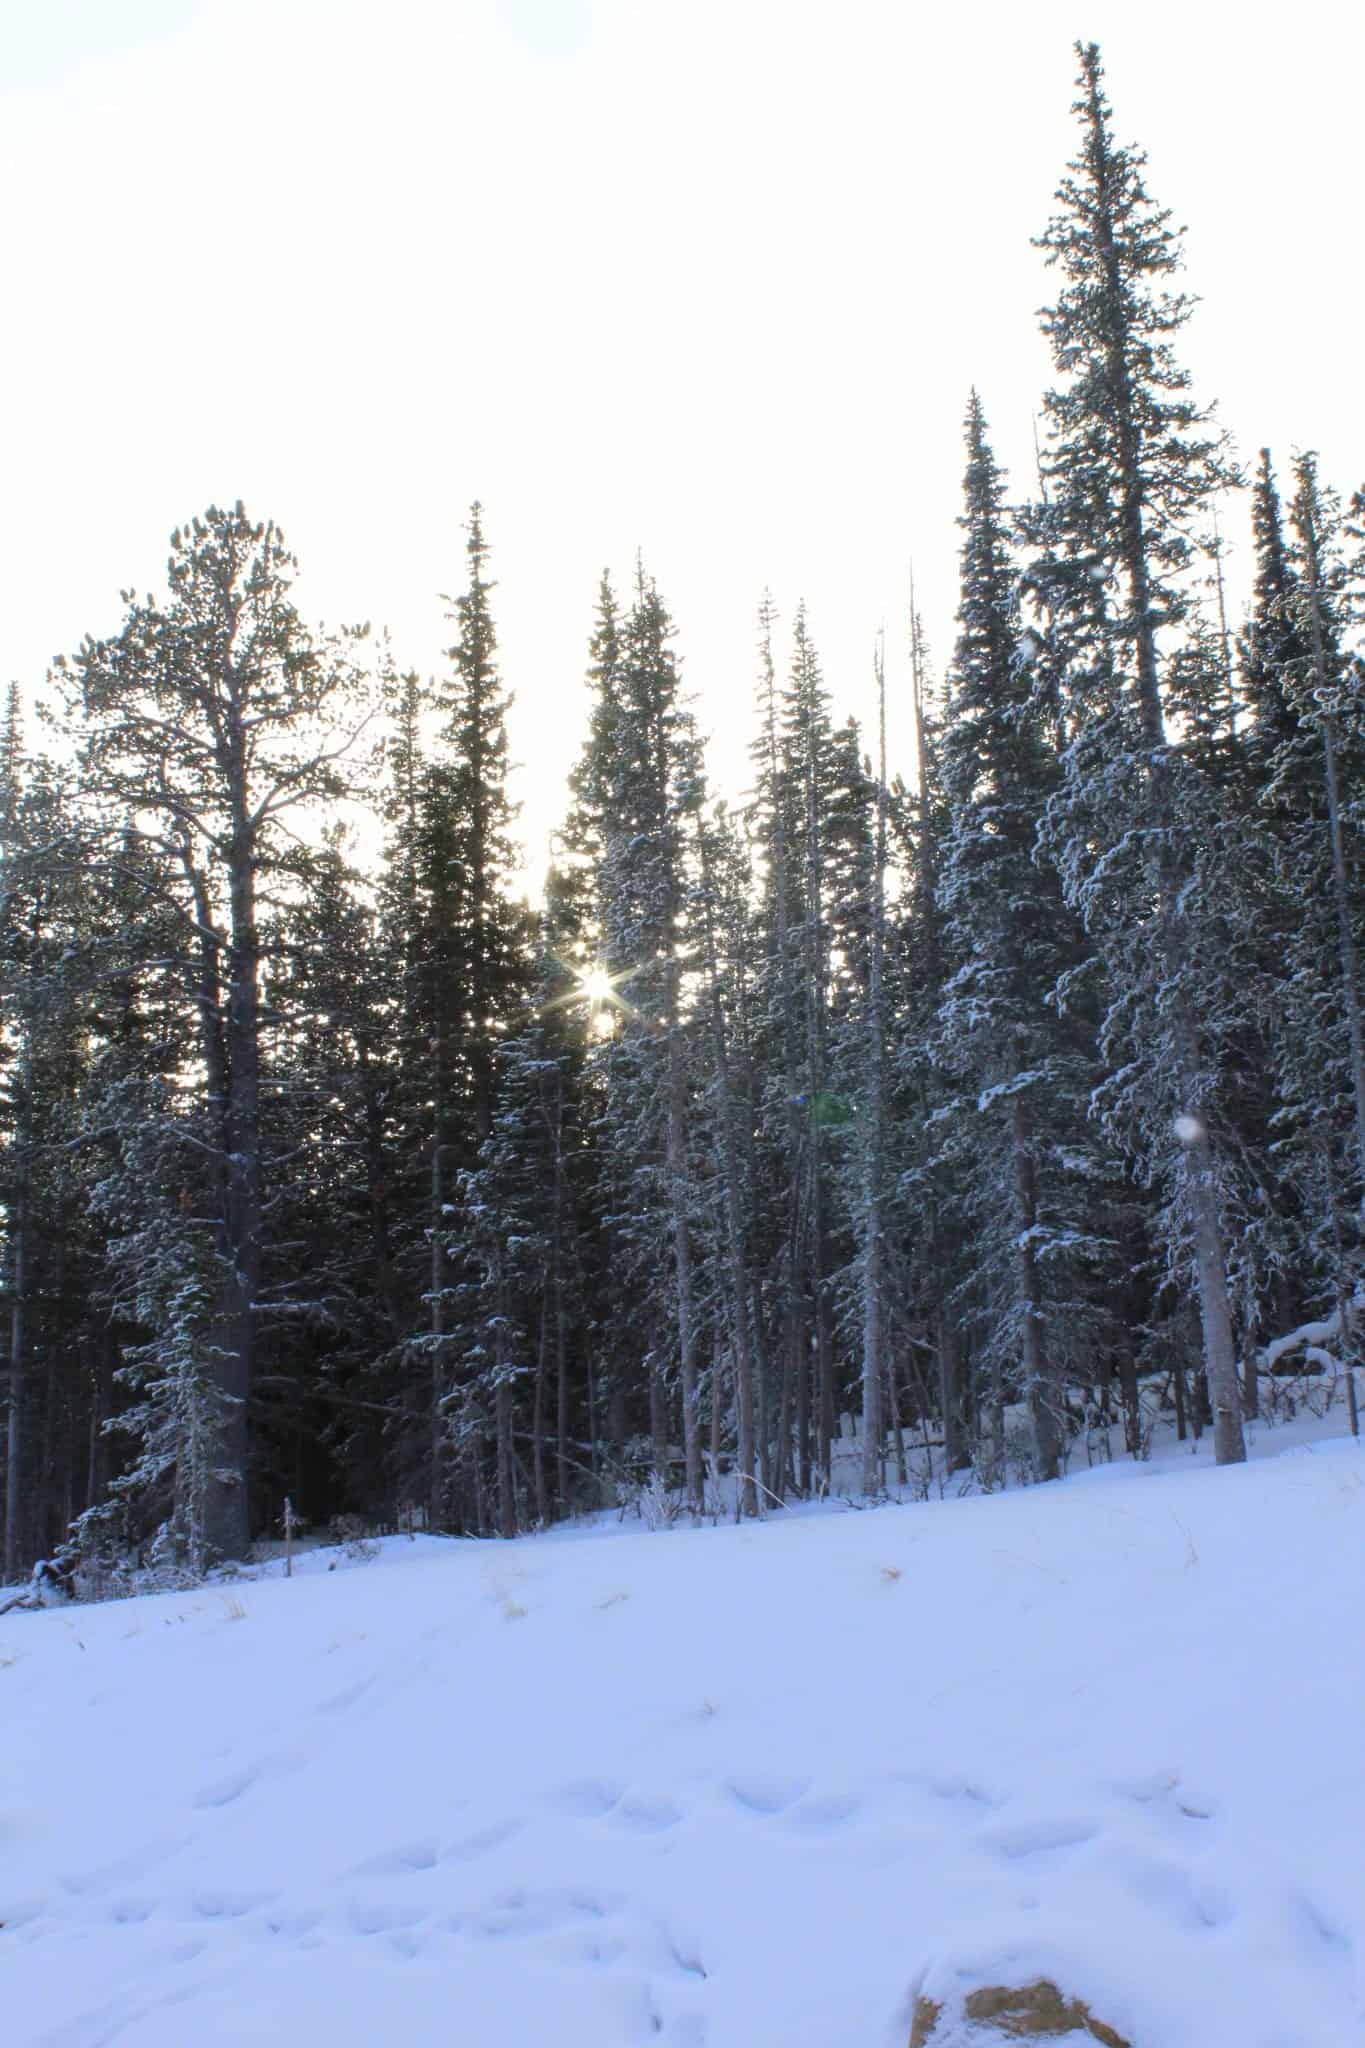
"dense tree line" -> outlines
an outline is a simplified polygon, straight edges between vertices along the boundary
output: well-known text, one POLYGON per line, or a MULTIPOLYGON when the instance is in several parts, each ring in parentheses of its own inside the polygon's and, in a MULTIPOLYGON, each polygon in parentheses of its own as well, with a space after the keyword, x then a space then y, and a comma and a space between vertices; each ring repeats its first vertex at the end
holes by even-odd
POLYGON ((1365 939, 1365 494, 1344 506, 1302 453, 1285 504, 1268 451, 1249 482, 1255 589, 1239 634, 1226 624, 1216 510, 1244 482, 1180 362, 1180 237, 1144 188, 1142 153, 1116 141, 1097 51, 1080 49, 1078 147, 1039 245, 1057 285, 1042 319, 1055 364, 1033 497, 1013 499, 976 392, 967 401, 958 636, 940 688, 911 619, 918 757, 908 784, 830 701, 811 619, 758 609, 752 790, 737 809, 713 799, 663 596, 642 564, 622 595, 603 577, 590 641, 588 728, 541 905, 520 903, 489 546, 475 505, 445 671, 427 681, 353 634, 314 634, 293 605, 294 563, 275 527, 215 508, 173 535, 165 598, 128 601, 123 627, 57 666, 60 734, 44 752, 11 693, 0 736, 0 1236, 5 1304, 4 1577, 55 1551, 138 1556, 192 1572, 240 1554, 283 1510, 503 1536, 652 1487, 696 1514, 725 1496, 745 1515, 834 1486, 842 1417, 861 1416, 861 1492, 906 1481, 908 1442, 931 1448, 939 1474, 1056 1476, 1080 1431, 1118 1430, 1140 1452, 1146 1386, 1233 1462, 1294 1331, 1345 1353, 1362 1266, 1365 1094, 1359 955, 1365 939))

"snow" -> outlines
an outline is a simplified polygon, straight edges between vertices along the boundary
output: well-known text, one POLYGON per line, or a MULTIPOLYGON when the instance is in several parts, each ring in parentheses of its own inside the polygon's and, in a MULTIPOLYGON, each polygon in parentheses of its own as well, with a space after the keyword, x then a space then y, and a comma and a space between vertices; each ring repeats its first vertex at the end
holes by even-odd
POLYGON ((630 1525, 503 1545, 388 1539, 369 1564, 317 1549, 295 1559, 295 1575, 96 1606, 6 1616, 0 1630, 0 2036, 8 2048, 549 2048, 905 2048, 916 1994, 1048 1976, 1140 2048, 1339 2048, 1365 2039, 1365 1776, 1360 1767, 1365 1465, 1337 1415, 1258 1434, 1251 1464, 1215 1471, 1206 1449, 1076 1474, 1058 1485, 991 1496, 776 1516, 762 1526, 642 1531, 630 1525))

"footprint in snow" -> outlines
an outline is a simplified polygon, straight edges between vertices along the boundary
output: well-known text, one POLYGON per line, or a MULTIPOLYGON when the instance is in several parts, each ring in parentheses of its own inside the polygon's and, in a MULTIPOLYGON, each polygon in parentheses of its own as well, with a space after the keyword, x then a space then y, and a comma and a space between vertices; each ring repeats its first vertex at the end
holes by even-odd
POLYGON ((617 1909, 618 1902, 586 1890, 548 1889, 544 1890, 518 1889, 502 1894, 483 1907, 455 1915, 445 1923, 449 1932, 474 1935, 490 1940, 523 1939, 557 1933, 566 1928, 604 1921, 617 1909))
POLYGON ((273 1907, 259 1914, 250 1931, 259 1939, 289 1941, 303 1944, 306 1937, 311 1936, 323 1917, 320 1909, 273 1907))
POLYGON ((520 1832, 525 1824, 520 1818, 513 1818, 491 1824, 451 1843, 446 1847, 441 1860, 461 1862, 474 1860, 491 1852, 520 1832))
POLYGON ((24 1898, 0 1898, 0 1933, 11 1933, 42 1918, 47 1908, 47 1899, 41 1896, 32 1896, 24 1898))
POLYGON ((985 1831, 976 1838, 981 1845, 1009 1862, 1031 1862, 1081 1846, 1095 1839, 1101 1830, 1095 1822, 1078 1818, 1044 1819, 985 1831))
POLYGON ((193 1807, 199 1810, 221 1807, 234 1803, 267 1778, 291 1775, 304 1767, 309 1760, 309 1753, 303 1747, 281 1751, 258 1759, 203 1786, 192 1800, 193 1807))
POLYGON ((611 1825, 642 1834, 662 1833, 677 1825, 684 1817, 681 1810, 668 1798, 629 1797, 616 1804, 606 1817, 611 1825))
POLYGON ((1166 1772, 1121 1782, 1114 1788, 1122 1797, 1146 1808, 1165 1819, 1175 1822, 1210 1822, 1216 1817, 1214 1805, 1207 1799, 1188 1792, 1182 1787, 1179 1772, 1166 1772))
POLYGON ((332 1714, 342 1712, 358 1702, 372 1688, 374 1681, 372 1677, 365 1677, 345 1687, 316 1705, 312 1711, 321 1714, 332 1714))
POLYGON ((1130 1896, 1176 1928, 1197 1933, 1221 1928, 1234 1917, 1235 1907, 1225 1888, 1174 1863, 1123 1847, 1114 1847, 1103 1860, 1130 1896))
POLYGON ((97 1896, 123 1884, 141 1880, 184 1848, 191 1839, 187 1836, 163 1836, 89 1871, 63 1877, 61 1881, 67 1891, 77 1896, 97 1896))
POLYGON ((183 1907, 184 1915, 193 1919, 229 1921, 242 1918, 251 1912, 269 1904, 275 1895, 269 1892, 243 1892, 202 1889, 190 1894, 183 1907))
POLYGON ((150 1918, 155 1909, 155 1903, 149 1899, 125 1898, 114 1902, 110 1907, 108 1917, 114 1925, 130 1925, 141 1924, 150 1918))
POLYGON ((355 1866, 347 1875, 364 1876, 384 1876, 410 1874, 432 1869, 440 1857, 440 1840, 434 1836, 427 1836, 401 1845, 393 1850, 376 1855, 355 1866))
POLYGON ((887 1795, 909 1796, 918 1802, 930 1801, 995 1812, 1006 1804, 1007 1796, 992 1791, 964 1775, 951 1773, 927 1777, 919 1772, 898 1770, 878 1775, 872 1782, 880 1801, 887 1795))
POLYGON ((861 1811, 861 1800, 849 1793, 832 1793, 802 1800, 788 1808, 783 1817, 784 1825, 793 1829, 815 1834, 834 1833, 850 1824, 861 1811))
POLYGON ((575 1818, 591 1819, 604 1817, 616 1807, 624 1796, 627 1788, 623 1783, 605 1779, 583 1779, 552 1788, 544 1797, 544 1804, 551 1811, 575 1818))
POLYGON ((751 1773, 731 1778, 723 1783, 722 1790, 739 1809, 757 1817, 766 1818, 781 1814, 803 1797, 809 1789, 810 1780, 764 1773, 751 1773))
POLYGON ((349 1931, 362 1936, 372 1936, 406 1931, 420 1924, 427 1916, 421 1909, 386 1903, 353 1902, 345 1912, 344 1925, 349 1931))
POLYGON ((1339 1926, 1329 1919, 1306 1894, 1289 1893, 1287 1904, 1290 1913, 1317 1942, 1337 1956, 1347 1958, 1352 1955, 1354 1947, 1351 1937, 1339 1926))

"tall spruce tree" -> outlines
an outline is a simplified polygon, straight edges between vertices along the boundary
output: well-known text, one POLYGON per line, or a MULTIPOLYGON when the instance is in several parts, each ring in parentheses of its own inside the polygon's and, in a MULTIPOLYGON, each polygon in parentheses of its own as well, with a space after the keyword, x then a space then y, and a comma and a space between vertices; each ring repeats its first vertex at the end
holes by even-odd
POLYGON ((1220 1016, 1209 959, 1201 956, 1197 881, 1198 849, 1189 811, 1201 800, 1168 737, 1163 699, 1163 652, 1189 613, 1190 526, 1232 477, 1172 346, 1192 304, 1171 282, 1180 267, 1180 235, 1145 191, 1142 152, 1115 142, 1097 46, 1078 44, 1081 148, 1059 190, 1059 208, 1039 242, 1062 282, 1042 321, 1061 380, 1044 399, 1049 437, 1041 466, 1048 499, 1033 524, 1045 557, 1037 573, 1050 610, 1054 650, 1063 651, 1072 727, 1070 823, 1061 825, 1062 866, 1073 899, 1105 941, 1117 1008, 1110 1011, 1110 1050, 1124 1041, 1141 1085, 1125 1082, 1110 1103, 1127 1141, 1170 1189, 1171 1260, 1193 1266, 1219 1462, 1244 1459, 1224 1206, 1231 1193, 1213 1139, 1220 1016), (1157 967, 1144 992, 1137 984, 1144 957, 1157 967))
POLYGON ((1099 1190, 1085 1123, 1094 1050, 1076 1013, 1061 1013, 1053 993, 1086 956, 1079 920, 1065 904, 1056 872, 1035 857, 1038 824, 1063 782, 1055 731, 1024 648, 1003 481, 989 445, 980 401, 973 392, 967 412, 959 628, 942 749, 949 819, 940 868, 940 899, 956 969, 942 995, 938 1058, 957 1096, 944 1123, 973 1230, 975 1263, 984 1296, 984 1353, 1014 1368, 1029 1407, 1039 1477, 1057 1478, 1065 1452, 1064 1366, 1081 1352, 1081 1269, 1102 1251, 1098 1232, 1086 1215, 1099 1190))
POLYGON ((701 1507, 703 1481, 699 1377, 701 1325, 696 1289, 693 1162, 691 1154, 692 1039, 682 977, 691 942, 689 820, 704 799, 700 749, 672 645, 674 628, 663 599, 640 565, 631 610, 619 620, 606 586, 594 639, 591 678, 595 693, 592 732, 577 784, 600 848, 596 886, 602 969, 619 993, 613 1035, 600 1046, 603 1207, 609 1219, 613 1276, 650 1296, 652 1279, 665 1262, 672 1274, 671 1302, 651 1305, 633 1329, 618 1318, 612 1334, 618 1412, 623 1418, 639 1369, 646 1375, 653 1463, 661 1478, 669 1460, 672 1365, 676 1364, 686 1497, 693 1512, 701 1507))

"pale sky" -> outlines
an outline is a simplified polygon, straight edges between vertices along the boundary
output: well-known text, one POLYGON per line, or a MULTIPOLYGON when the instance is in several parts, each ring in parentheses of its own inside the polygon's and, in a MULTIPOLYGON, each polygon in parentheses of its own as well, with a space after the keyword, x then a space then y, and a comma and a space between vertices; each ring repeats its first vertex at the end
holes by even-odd
MULTIPOLYGON (((159 588, 171 528, 215 500, 277 520, 300 559, 304 615, 388 625, 400 664, 429 670, 450 638, 437 593, 462 586, 465 509, 483 499, 527 836, 537 861, 585 726, 584 653, 601 568, 626 588, 638 545, 670 605, 719 785, 740 788, 755 669, 755 610, 768 584, 786 623, 803 594, 837 709, 869 714, 873 640, 887 629, 892 766, 910 767, 904 647, 910 561, 938 666, 952 643, 963 405, 974 381, 1021 493, 1032 469, 1032 414, 1050 369, 1033 314, 1052 286, 1032 247, 1074 143, 1072 41, 1102 42, 1119 136, 1147 147, 1150 189, 1188 225, 1188 283, 1204 299, 1182 351, 1247 459, 1268 439, 1285 474, 1294 446, 1318 447, 1325 477, 1347 491, 1365 482, 1365 278, 1358 224, 1365 10, 1307 0, 1292 10, 1126 1, 985 0, 957 9, 890 0, 383 0, 0 0, 0 172, 5 188, 0 675, 35 690, 52 655, 119 624, 121 587, 159 588)), ((1228 513, 1236 581, 1248 556, 1245 501, 1228 513)))

